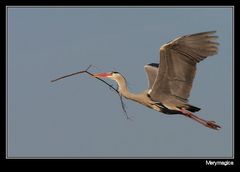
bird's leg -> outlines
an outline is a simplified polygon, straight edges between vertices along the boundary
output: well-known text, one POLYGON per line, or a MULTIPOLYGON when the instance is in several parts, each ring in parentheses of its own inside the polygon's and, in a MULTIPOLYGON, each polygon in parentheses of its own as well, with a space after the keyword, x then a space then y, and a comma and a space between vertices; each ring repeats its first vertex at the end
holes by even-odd
POLYGON ((215 121, 208 121, 201 118, 195 115, 189 111, 185 110, 187 109, 181 108, 179 111, 184 115, 192 119, 205 126, 212 129, 219 130, 217 129, 222 128, 218 125, 217 125, 215 121))

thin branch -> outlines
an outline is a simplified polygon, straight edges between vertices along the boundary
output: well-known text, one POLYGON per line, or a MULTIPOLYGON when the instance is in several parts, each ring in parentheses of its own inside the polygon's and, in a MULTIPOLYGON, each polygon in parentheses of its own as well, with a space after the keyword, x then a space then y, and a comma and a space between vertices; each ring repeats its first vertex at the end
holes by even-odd
POLYGON ((122 95, 119 93, 119 95, 121 103, 122 108, 125 115, 127 119, 132 120, 128 115, 126 110, 125 105, 123 101, 122 95))
POLYGON ((87 69, 85 70, 84 70, 70 74, 57 78, 53 80, 50 81, 53 82, 66 78, 67 77, 68 77, 82 73, 84 73, 93 65, 89 65, 87 69))
MULTIPOLYGON (((90 64, 86 70, 82 70, 71 74, 65 75, 61 77, 57 78, 53 80, 50 81, 53 82, 54 82, 68 77, 79 74, 84 73, 86 73, 92 76, 94 76, 92 73, 88 72, 88 69, 93 66, 91 65, 90 64)), ((101 78, 95 77, 97 79, 103 82, 108 85, 108 86, 114 90, 118 93, 119 93, 119 91, 113 87, 113 86, 102 79, 101 78)))
POLYGON ((68 77, 78 74, 87 72, 85 71, 81 71, 77 72, 67 75, 57 78, 53 80, 50 81, 53 82, 66 78, 67 77, 68 77))
MULTIPOLYGON (((103 79, 96 77, 95 78, 103 82, 108 85, 108 86, 114 90, 119 94, 119 91, 110 84, 103 80, 103 79)), ((95 76, 93 74, 87 71, 84 72, 88 74, 90 74, 88 75, 95 76)))
MULTIPOLYGON (((127 112, 125 108, 124 102, 123 101, 122 96, 117 89, 112 86, 112 85, 108 83, 104 80, 100 78, 96 77, 93 77, 101 81, 107 85, 112 89, 119 95, 121 103, 121 106, 125 115, 127 119, 131 119, 132 120, 127 114, 127 112)), ((89 65, 87 69, 86 67, 86 70, 79 71, 74 73, 70 74, 57 78, 53 80, 50 81, 53 82, 66 78, 67 77, 68 77, 79 74, 84 73, 86 73, 91 76, 95 76, 91 73, 87 71, 93 66, 91 65, 89 65)))

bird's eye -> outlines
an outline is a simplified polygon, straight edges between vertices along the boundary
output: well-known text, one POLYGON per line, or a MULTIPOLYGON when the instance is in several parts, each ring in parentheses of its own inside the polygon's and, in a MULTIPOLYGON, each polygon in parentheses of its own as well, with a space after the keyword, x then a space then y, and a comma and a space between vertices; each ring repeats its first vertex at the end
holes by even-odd
POLYGON ((113 70, 112 74, 118 74, 118 72, 114 71, 113 70))

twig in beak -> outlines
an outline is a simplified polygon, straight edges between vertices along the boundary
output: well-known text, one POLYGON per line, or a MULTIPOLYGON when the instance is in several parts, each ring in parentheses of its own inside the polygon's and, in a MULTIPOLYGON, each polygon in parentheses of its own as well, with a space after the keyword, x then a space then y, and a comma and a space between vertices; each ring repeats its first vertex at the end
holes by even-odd
POLYGON ((83 73, 87 73, 88 75, 92 76, 97 79, 108 85, 110 89, 112 89, 119 95, 121 103, 121 106, 125 115, 127 119, 131 119, 127 114, 127 112, 125 108, 125 105, 124 105, 122 97, 118 90, 112 86, 112 85, 108 83, 104 80, 100 78, 96 77, 93 76, 95 75, 87 71, 93 66, 91 65, 89 65, 85 70, 82 70, 71 74, 65 75, 61 77, 57 78, 53 80, 51 80, 51 82, 55 82, 62 79, 75 75, 83 73))

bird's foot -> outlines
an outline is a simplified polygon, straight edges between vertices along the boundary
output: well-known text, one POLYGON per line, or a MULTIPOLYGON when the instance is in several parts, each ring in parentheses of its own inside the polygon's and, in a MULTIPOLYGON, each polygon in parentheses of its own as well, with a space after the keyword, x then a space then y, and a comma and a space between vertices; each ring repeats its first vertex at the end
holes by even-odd
POLYGON ((215 121, 208 121, 201 118, 188 111, 184 109, 182 109, 179 111, 183 113, 182 114, 192 119, 205 126, 209 128, 217 130, 221 128, 219 125, 217 125, 215 121))
POLYGON ((206 122, 205 126, 210 128, 213 129, 217 130, 221 128, 219 125, 217 125, 215 121, 206 121, 206 122))

